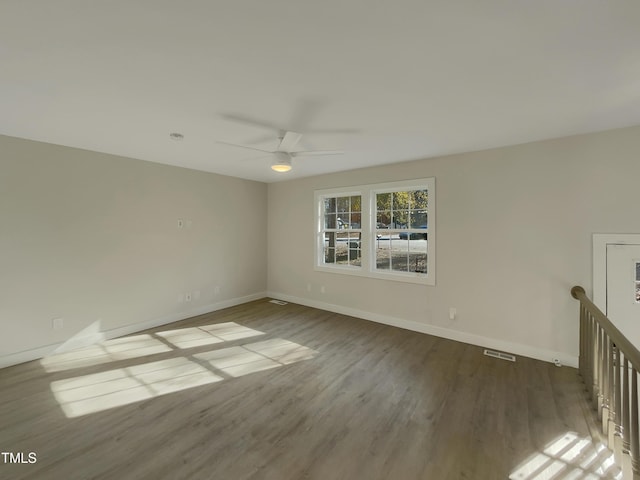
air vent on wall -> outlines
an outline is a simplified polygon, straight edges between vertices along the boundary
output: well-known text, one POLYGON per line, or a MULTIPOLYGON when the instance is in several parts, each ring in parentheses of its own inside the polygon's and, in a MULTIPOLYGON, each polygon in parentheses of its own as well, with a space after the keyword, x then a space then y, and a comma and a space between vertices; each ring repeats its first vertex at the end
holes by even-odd
POLYGON ((279 300, 273 299, 268 302, 271 303, 279 305, 286 305, 289 303, 279 300))
POLYGON ((516 361, 516 357, 514 355, 502 352, 486 349, 484 351, 484 355, 496 358, 510 361, 514 362, 516 361))

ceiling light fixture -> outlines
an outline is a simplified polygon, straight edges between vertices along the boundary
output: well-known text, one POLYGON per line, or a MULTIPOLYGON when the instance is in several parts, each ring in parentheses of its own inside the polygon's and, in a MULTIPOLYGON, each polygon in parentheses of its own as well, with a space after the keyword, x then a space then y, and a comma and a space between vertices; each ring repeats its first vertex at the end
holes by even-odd
POLYGON ((291 159, 291 155, 285 152, 274 152, 274 160, 271 166, 271 169, 279 173, 284 173, 290 171, 292 168, 291 159))

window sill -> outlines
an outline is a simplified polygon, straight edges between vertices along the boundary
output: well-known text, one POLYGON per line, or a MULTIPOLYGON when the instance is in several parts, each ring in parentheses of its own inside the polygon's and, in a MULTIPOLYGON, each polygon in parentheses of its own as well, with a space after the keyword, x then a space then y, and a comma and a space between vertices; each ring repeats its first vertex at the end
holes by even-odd
POLYGON ((316 265, 314 268, 315 271, 344 275, 349 275, 361 277, 377 279, 389 281, 435 286, 435 279, 427 275, 415 273, 392 273, 372 272, 364 270, 360 267, 340 266, 320 266, 316 265))

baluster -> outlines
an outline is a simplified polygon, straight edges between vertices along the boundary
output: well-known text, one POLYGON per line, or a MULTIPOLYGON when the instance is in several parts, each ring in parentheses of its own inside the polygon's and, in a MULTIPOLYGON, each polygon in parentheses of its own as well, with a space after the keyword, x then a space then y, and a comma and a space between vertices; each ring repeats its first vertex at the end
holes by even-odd
POLYGON ((613 390, 612 409, 613 413, 611 429, 612 430, 611 447, 614 452, 616 463, 622 466, 622 409, 621 398, 622 394, 621 377, 621 353, 617 346, 612 343, 611 345, 614 368, 614 374, 612 382, 614 386, 613 390))
POLYGON ((606 393, 607 397, 606 401, 608 413, 607 423, 608 445, 612 451, 614 447, 615 421, 615 392, 616 386, 614 382, 614 360, 615 362, 614 353, 614 347, 611 339, 607 334, 607 361, 608 369, 606 374, 607 380, 607 388, 606 393))
POLYGON ((604 329, 598 326, 598 394, 596 402, 596 406, 598 413, 598 418, 602 423, 603 415, 603 409, 605 397, 605 359, 606 351, 604 341, 604 335, 605 337, 604 329))
POLYGON ((586 329, 585 310, 584 306, 580 303, 579 326, 579 371, 584 381, 585 379, 585 372, 586 350, 585 346, 586 334, 586 329))
POLYGON ((623 478, 628 479, 632 478, 633 473, 631 458, 631 447, 630 440, 631 436, 630 419, 630 402, 629 398, 630 394, 629 381, 629 361, 625 355, 623 366, 623 374, 622 378, 623 384, 622 426, 623 440, 622 445, 623 453, 622 466, 623 478))
POLYGON ((587 376, 586 383, 587 387, 592 399, 594 394, 593 387, 593 383, 594 357, 593 353, 595 348, 594 346, 596 341, 594 333, 595 323, 596 323, 590 313, 587 312, 587 324, 588 348, 589 353, 587 354, 589 359, 587 366, 587 376))
POLYGON ((598 414, 598 418, 600 419, 599 403, 600 387, 600 352, 601 348, 600 337, 600 329, 596 322, 594 329, 595 339, 594 348, 594 367, 593 390, 593 398, 594 406, 598 414))
POLYGON ((610 371, 611 366, 610 357, 610 341, 607 334, 603 331, 603 357, 602 376, 603 380, 602 385, 602 397, 601 401, 602 419, 602 429, 605 436, 609 437, 609 429, 610 411, 611 407, 610 402, 610 386, 611 382, 610 371))
POLYGON ((632 468, 634 476, 632 477, 640 476, 640 465, 639 461, 640 453, 640 442, 638 428, 638 400, 637 377, 637 369, 632 364, 631 377, 632 375, 631 396, 631 436, 630 440, 631 446, 632 468))

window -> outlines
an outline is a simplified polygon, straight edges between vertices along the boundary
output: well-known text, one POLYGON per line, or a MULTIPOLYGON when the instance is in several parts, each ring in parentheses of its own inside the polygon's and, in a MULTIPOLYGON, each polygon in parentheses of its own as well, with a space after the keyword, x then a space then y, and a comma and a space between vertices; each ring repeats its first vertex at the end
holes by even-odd
POLYGON ((361 233, 362 197, 358 194, 340 196, 322 196, 322 227, 319 233, 322 245, 322 253, 321 257, 323 265, 361 267, 361 233))
POLYGON ((315 196, 316 206, 316 269, 320 270, 431 285, 435 284, 434 258, 435 250, 435 182, 433 178, 417 180, 317 191, 315 196))
POLYGON ((428 213, 428 190, 426 189, 375 192, 376 242, 376 256, 375 269, 380 270, 390 270, 400 272, 427 273, 428 213))

